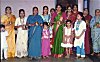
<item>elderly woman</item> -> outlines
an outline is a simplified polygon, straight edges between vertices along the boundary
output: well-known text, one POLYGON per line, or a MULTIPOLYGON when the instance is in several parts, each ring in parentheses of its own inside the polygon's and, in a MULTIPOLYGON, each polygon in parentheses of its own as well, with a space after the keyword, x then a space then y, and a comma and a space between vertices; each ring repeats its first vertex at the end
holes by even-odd
POLYGON ((91 31, 91 35, 93 46, 93 51, 94 53, 92 54, 97 53, 98 53, 98 56, 100 56, 100 9, 96 9, 95 12, 95 16, 91 19, 90 23, 91 31))

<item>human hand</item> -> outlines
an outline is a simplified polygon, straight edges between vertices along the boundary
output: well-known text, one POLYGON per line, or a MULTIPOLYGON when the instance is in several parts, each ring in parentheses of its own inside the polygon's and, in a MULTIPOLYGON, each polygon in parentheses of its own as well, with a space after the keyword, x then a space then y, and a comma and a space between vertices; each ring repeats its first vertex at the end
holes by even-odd
POLYGON ((34 24, 38 26, 38 22, 37 22, 34 24))
POLYGON ((75 36, 76 39, 79 39, 81 37, 79 36, 75 36))

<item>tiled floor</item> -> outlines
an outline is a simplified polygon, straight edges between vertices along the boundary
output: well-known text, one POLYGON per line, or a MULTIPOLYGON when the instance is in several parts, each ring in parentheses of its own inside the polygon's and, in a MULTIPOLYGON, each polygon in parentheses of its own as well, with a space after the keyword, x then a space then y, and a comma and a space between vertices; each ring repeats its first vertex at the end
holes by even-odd
POLYGON ((80 59, 76 59, 74 55, 73 55, 68 59, 63 57, 61 58, 55 58, 51 56, 49 58, 45 59, 33 60, 29 60, 29 58, 25 57, 26 58, 22 58, 20 59, 21 58, 16 58, 5 60, 0 61, 3 62, 100 62, 100 58, 95 56, 92 56, 88 55, 84 60, 80 59))

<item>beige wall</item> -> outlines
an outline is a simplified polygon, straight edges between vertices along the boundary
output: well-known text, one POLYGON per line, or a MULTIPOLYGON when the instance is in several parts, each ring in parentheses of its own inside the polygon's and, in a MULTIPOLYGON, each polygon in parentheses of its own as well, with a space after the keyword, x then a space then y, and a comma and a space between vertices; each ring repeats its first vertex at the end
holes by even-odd
POLYGON ((95 14, 95 9, 100 9, 100 0, 90 0, 90 13, 93 17, 95 14))
POLYGON ((4 10, 5 12, 5 7, 7 6, 11 6, 13 14, 17 17, 18 17, 19 13, 18 14, 20 8, 21 10, 21 8, 25 9, 26 15, 27 16, 31 14, 32 14, 32 9, 35 5, 36 6, 39 8, 39 14, 43 13, 42 12, 42 9, 44 5, 46 5, 50 8, 48 9, 56 7, 55 6, 55 4, 56 0, 1 0, 1 15, 5 13, 4 10))

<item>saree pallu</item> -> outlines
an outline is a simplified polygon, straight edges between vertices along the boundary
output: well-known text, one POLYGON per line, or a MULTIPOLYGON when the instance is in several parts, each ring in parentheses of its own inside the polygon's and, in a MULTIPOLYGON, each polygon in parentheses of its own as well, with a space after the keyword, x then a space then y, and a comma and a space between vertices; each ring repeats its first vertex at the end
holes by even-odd
POLYGON ((5 26, 5 28, 8 32, 7 41, 8 47, 8 51, 7 56, 8 54, 8 58, 11 57, 15 57, 15 33, 14 29, 15 19, 16 19, 14 15, 12 15, 9 17, 8 17, 5 15, 4 14, 1 18, 1 23, 5 25, 9 24, 10 21, 12 24, 8 26, 5 26))
POLYGON ((100 17, 96 18, 96 17, 97 16, 93 17, 90 23, 91 31, 91 35, 93 46, 93 50, 95 53, 99 53, 100 51, 100 28, 98 28, 96 27, 96 23, 99 23, 100 25, 100 17))
MULTIPOLYGON (((90 41, 90 28, 89 24, 86 24, 86 28, 85 37, 85 52, 86 54, 90 54, 90 46, 91 48, 90 41)), ((92 17, 91 15, 87 15, 86 17, 85 15, 85 21, 87 21, 89 23, 92 17)))
MULTIPOLYGON (((54 43, 52 49, 52 53, 55 54, 62 54, 64 52, 64 48, 62 46, 61 48, 61 44, 63 39, 63 25, 60 25, 57 30, 56 32, 57 24, 55 23, 54 25, 54 43)), ((55 17, 54 22, 55 22, 56 22, 60 20, 60 18, 62 15, 62 13, 60 13, 55 17)))
POLYGON ((99 53, 100 51, 100 28, 94 28, 96 29, 92 29, 91 32, 92 37, 93 49, 95 53, 99 53))

